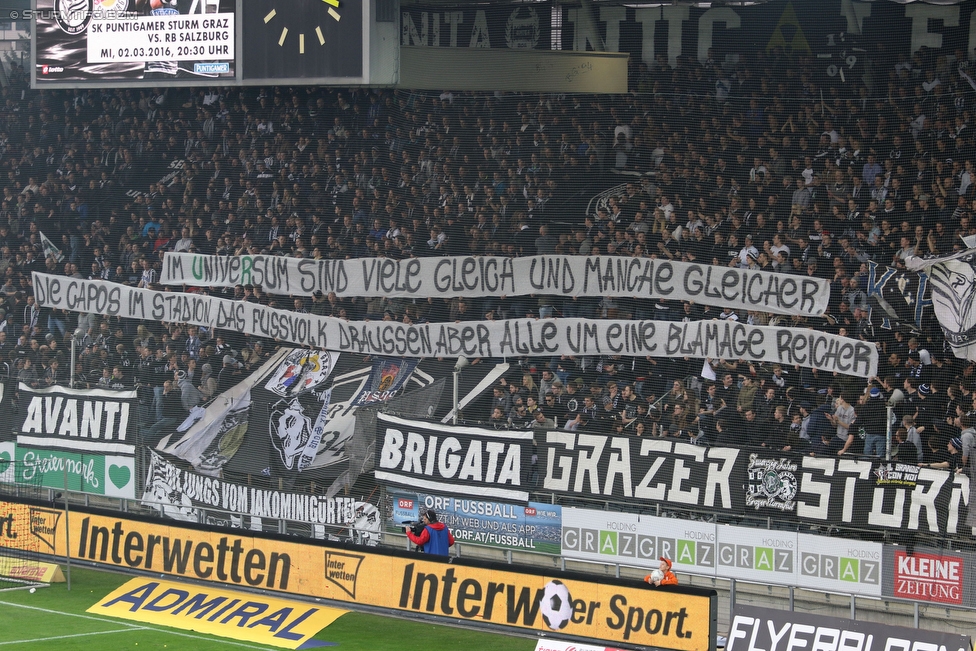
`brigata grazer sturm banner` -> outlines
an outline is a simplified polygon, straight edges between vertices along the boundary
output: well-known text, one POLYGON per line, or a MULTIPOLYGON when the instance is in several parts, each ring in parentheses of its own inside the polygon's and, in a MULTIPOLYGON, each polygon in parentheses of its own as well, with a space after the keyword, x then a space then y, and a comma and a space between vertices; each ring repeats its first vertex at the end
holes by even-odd
POLYGON ((914 486, 879 484, 875 473, 880 462, 842 457, 816 457, 795 453, 776 453, 738 448, 704 447, 672 439, 653 439, 550 430, 543 436, 537 434, 538 454, 542 483, 539 490, 569 496, 659 505, 663 508, 742 514, 797 522, 942 535, 969 534, 971 527, 967 522, 971 481, 966 475, 920 467, 914 486))
POLYGON ((516 319, 471 322, 408 324, 389 321, 356 322, 266 307, 259 304, 188 293, 151 291, 99 280, 82 280, 37 273, 33 274, 35 295, 40 306, 135 319, 194 324, 227 329, 320 349, 397 357, 511 357, 569 355, 684 356, 702 358, 731 358, 809 367, 866 378, 876 374, 879 352, 874 344, 808 329, 750 325, 722 320, 675 322, 576 319, 516 319))
POLYGON ((533 431, 497 430, 452 426, 408 420, 381 413, 377 415, 375 479, 423 490, 527 502, 533 443, 533 431))
POLYGON ((245 256, 215 256, 186 253, 166 253, 160 280, 162 284, 219 287, 253 284, 272 294, 309 296, 318 291, 344 297, 361 297, 377 295, 422 298, 505 296, 540 294, 568 297, 595 297, 610 296, 681 300, 721 307, 739 307, 787 315, 818 316, 825 312, 829 297, 829 284, 823 279, 768 272, 647 258, 546 255, 514 258, 489 256, 414 258, 403 260, 376 258, 340 260, 317 260, 265 255, 245 256))

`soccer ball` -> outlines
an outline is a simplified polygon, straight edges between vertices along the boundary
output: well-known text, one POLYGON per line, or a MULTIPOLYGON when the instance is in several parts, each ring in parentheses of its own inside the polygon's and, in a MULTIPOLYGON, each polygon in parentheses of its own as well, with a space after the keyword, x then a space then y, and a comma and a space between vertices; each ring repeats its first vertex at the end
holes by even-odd
POLYGON ((566 585, 558 580, 552 580, 545 587, 541 599, 541 610, 544 622, 552 630, 559 630, 565 628, 569 622, 572 615, 572 598, 566 585))
POLYGON ((659 569, 654 569, 651 573, 651 582, 657 581, 661 581, 664 577, 664 573, 659 569))

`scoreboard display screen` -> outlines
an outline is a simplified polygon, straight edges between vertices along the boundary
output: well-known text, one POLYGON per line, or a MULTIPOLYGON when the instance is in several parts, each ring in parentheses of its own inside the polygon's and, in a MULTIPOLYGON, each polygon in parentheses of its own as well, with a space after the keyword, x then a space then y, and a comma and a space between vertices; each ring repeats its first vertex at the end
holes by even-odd
POLYGON ((236 61, 237 19, 236 0, 37 0, 35 13, 34 63, 33 78, 35 87, 53 87, 88 82, 99 85, 180 85, 198 85, 210 83, 230 83, 237 78, 236 61))

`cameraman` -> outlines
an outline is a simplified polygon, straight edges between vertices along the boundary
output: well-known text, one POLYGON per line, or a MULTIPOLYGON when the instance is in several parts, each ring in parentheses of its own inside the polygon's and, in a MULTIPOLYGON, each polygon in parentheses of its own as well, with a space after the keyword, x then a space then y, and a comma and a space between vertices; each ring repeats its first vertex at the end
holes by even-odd
POLYGON ((442 523, 438 522, 436 512, 432 509, 428 509, 423 512, 422 517, 424 527, 419 535, 415 535, 408 526, 404 526, 404 531, 410 541, 422 548, 423 553, 434 555, 448 556, 450 547, 454 545, 455 539, 447 527, 442 523))

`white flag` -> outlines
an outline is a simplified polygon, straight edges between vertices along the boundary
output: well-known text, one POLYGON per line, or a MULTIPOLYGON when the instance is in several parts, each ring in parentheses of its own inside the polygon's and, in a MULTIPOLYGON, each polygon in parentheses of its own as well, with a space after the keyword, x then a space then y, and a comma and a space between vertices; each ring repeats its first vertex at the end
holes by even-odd
POLYGON ((934 312, 942 328, 946 340, 950 345, 956 357, 976 361, 976 248, 970 248, 965 251, 942 257, 924 259, 910 256, 906 261, 906 266, 911 269, 925 272, 928 276, 934 312))
POLYGON ((54 256, 57 262, 62 262, 64 258, 62 251, 54 245, 54 244, 43 232, 38 231, 43 246, 44 256, 46 258, 50 256, 54 256))

